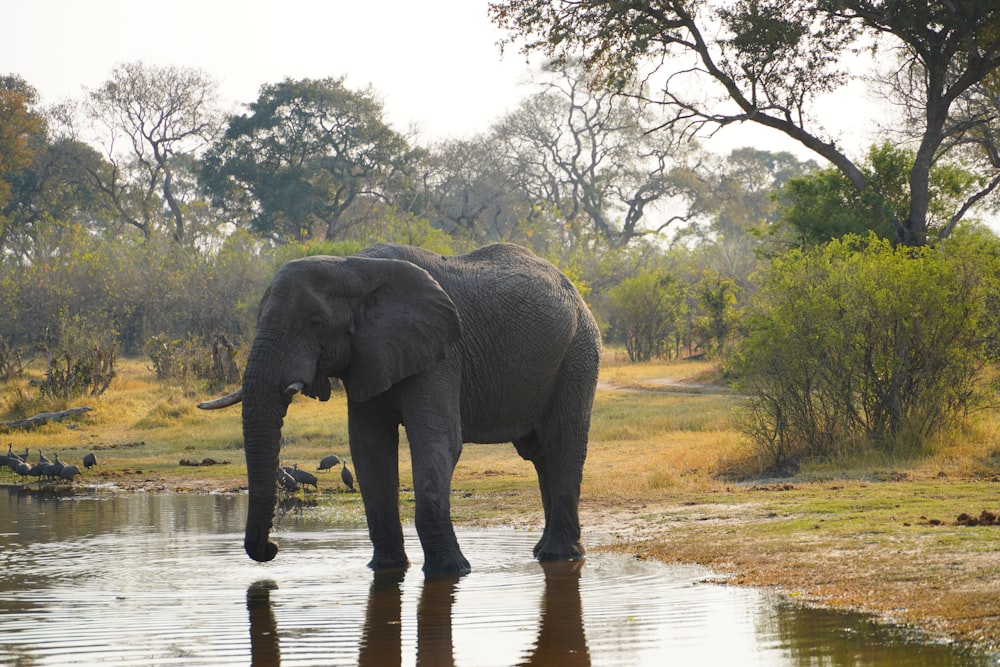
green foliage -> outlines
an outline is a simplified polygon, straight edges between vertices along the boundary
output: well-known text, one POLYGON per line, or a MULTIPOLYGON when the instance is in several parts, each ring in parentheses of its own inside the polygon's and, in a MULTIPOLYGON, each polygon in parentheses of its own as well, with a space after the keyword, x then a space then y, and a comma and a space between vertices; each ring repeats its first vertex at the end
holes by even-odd
POLYGON ((257 100, 249 105, 249 114, 231 117, 224 135, 214 144, 205 157, 202 180, 217 205, 243 216, 257 234, 283 242, 310 239, 319 228, 321 236, 331 241, 344 233, 342 216, 360 198, 377 193, 384 180, 405 169, 414 156, 405 139, 384 123, 382 105, 371 90, 351 91, 341 79, 329 79, 290 81, 263 86, 257 100))
POLYGON ((918 450, 933 436, 983 400, 980 372, 989 359, 990 341, 996 334, 995 315, 989 307, 1000 292, 1000 249, 994 236, 968 232, 937 248, 897 248, 873 235, 866 237, 851 236, 810 250, 796 250, 778 258, 762 272, 760 289, 745 319, 745 335, 729 364, 749 398, 743 427, 766 463, 778 467, 804 457, 831 458, 852 447, 873 447, 885 451, 918 450))
POLYGON ((96 329, 115 331, 121 349, 127 354, 140 353, 146 340, 160 333, 176 339, 188 334, 207 340, 220 331, 239 341, 252 333, 257 303, 273 271, 270 256, 262 256, 257 246, 243 234, 232 235, 214 255, 203 254, 159 236, 147 242, 95 237, 76 225, 50 226, 52 251, 39 254, 31 264, 0 263, 0 303, 6 316, 0 323, 0 335, 16 345, 30 345, 41 341, 51 348, 58 346, 67 320, 75 318, 96 329))
MULTIPOLYGON (((801 246, 816 245, 851 234, 865 235, 871 231, 884 238, 893 238, 892 220, 906 217, 910 204, 909 177, 916 156, 912 151, 886 143, 871 146, 862 167, 869 186, 861 192, 837 169, 829 168, 790 178, 778 194, 780 214, 776 232, 790 234, 794 243, 801 246)), ((984 185, 984 179, 960 167, 946 163, 935 166, 931 171, 928 210, 928 227, 931 232, 944 237, 954 212, 970 194, 984 185)))
POLYGON ((732 279, 717 273, 706 270, 692 289, 697 306, 693 320, 695 336, 701 341, 701 347, 709 353, 723 352, 734 327, 738 299, 741 289, 732 279))
POLYGON ((625 345, 631 362, 647 361, 654 355, 668 351, 670 338, 678 333, 678 325, 684 301, 684 291, 676 278, 662 271, 650 270, 624 280, 616 286, 608 290, 609 318, 614 337, 625 345))

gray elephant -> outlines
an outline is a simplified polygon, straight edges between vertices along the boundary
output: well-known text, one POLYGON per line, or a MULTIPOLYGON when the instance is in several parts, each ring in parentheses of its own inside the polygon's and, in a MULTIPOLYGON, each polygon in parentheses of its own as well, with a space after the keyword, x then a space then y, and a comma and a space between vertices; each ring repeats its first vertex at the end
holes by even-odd
POLYGON ((374 554, 369 566, 375 569, 408 566, 398 508, 398 426, 405 427, 412 458, 417 531, 424 551, 426 573, 466 573, 471 569, 457 543, 450 517, 450 481, 464 443, 513 442, 519 455, 536 466, 546 523, 533 555, 541 560, 582 558, 578 504, 600 357, 600 335, 594 319, 571 282, 552 265, 516 245, 495 244, 463 256, 445 257, 414 247, 378 245, 351 257, 312 257, 289 262, 278 271, 260 302, 256 336, 247 360, 242 389, 199 406, 210 410, 242 401, 244 440, 250 497, 244 547, 253 560, 270 561, 278 547, 270 540, 281 429, 292 395, 298 392, 325 402, 331 395, 330 377, 340 378, 347 393, 350 449, 363 498, 374 554))

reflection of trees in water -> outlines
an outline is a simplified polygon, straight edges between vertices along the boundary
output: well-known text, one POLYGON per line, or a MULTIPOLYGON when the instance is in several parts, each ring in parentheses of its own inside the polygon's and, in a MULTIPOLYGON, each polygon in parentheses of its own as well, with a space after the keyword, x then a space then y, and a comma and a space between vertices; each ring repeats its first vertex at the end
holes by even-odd
POLYGON ((242 530, 245 517, 246 497, 224 495, 168 494, 143 493, 115 495, 98 491, 46 486, 37 487, 11 486, 0 488, 0 517, 20 519, 15 531, 5 530, 0 519, 0 549, 6 550, 9 544, 3 536, 5 532, 19 533, 18 541, 27 544, 67 540, 113 532, 121 529, 142 527, 145 532, 162 533, 188 532, 203 535, 242 530))
MULTIPOLYGON (((543 563, 545 590, 541 600, 538 634, 532 650, 519 664, 525 667, 559 665, 570 667, 590 667, 590 658, 585 636, 579 585, 582 561, 543 563)), ((402 664, 402 604, 405 569, 375 572, 370 587, 358 658, 358 667, 394 667, 402 664)), ((456 576, 424 579, 417 607, 417 666, 448 667, 454 665, 453 624, 452 612, 460 579, 456 576)), ((259 581, 250 586, 247 593, 253 665, 257 667, 280 664, 280 647, 277 624, 270 602, 270 591, 277 587, 272 581, 259 581)))
POLYGON ((778 645, 794 665, 811 666, 821 664, 825 667, 855 667, 862 664, 868 667, 955 667, 988 663, 960 653, 951 645, 918 643, 915 635, 908 635, 904 629, 877 622, 872 616, 807 607, 787 602, 761 606, 762 614, 755 623, 760 645, 778 645))

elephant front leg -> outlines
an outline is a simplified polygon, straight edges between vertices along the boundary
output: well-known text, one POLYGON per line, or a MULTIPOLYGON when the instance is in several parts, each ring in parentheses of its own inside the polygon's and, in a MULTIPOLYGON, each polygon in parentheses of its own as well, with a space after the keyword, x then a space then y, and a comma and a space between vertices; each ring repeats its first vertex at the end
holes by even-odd
POLYGON ((405 552, 403 535, 399 512, 399 476, 398 469, 399 423, 398 416, 374 403, 349 404, 349 432, 351 453, 364 505, 370 538, 373 545, 373 556, 368 565, 375 570, 409 567, 409 562, 405 552))
POLYGON ((411 453, 413 464, 415 503, 415 523, 425 557, 423 571, 427 574, 454 574, 463 575, 471 572, 471 567, 461 551, 455 534, 450 514, 450 481, 459 453, 451 448, 431 443, 414 443, 411 435, 411 453))
POLYGON ((463 575, 471 572, 471 567, 459 548, 450 515, 450 485, 453 472, 461 451, 460 427, 457 422, 457 416, 443 415, 439 418, 429 417, 424 411, 425 420, 406 420, 407 435, 410 442, 413 469, 415 504, 415 523, 425 557, 423 569, 426 574, 454 574, 463 575))

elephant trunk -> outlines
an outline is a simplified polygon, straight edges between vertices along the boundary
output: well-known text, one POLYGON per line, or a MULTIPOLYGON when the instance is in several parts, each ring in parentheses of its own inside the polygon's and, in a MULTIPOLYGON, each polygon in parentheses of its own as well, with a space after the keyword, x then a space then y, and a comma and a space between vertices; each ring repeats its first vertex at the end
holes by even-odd
POLYGON ((276 382, 277 356, 269 351, 267 345, 257 339, 248 358, 244 379, 242 410, 244 445, 248 477, 249 502, 244 545, 247 555, 259 562, 271 561, 277 553, 279 547, 269 539, 276 498, 276 480, 282 424, 291 398, 283 393, 276 382))

